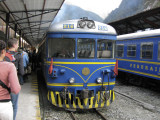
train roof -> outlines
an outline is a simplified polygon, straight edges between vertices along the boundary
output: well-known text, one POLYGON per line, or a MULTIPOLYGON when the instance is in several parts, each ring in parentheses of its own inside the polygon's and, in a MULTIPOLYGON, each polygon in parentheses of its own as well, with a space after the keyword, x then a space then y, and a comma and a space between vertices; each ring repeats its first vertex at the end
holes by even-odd
POLYGON ((117 40, 123 40, 130 39, 141 38, 155 36, 159 36, 160 34, 160 29, 155 29, 157 30, 150 30, 139 32, 128 34, 121 35, 117 36, 117 40))
MULTIPOLYGON (((67 20, 62 22, 56 23, 51 25, 48 31, 49 33, 52 32, 62 32, 67 33, 65 32, 69 33, 67 32, 76 33, 85 33, 100 34, 104 34, 117 35, 116 31, 115 30, 112 26, 102 23, 96 21, 92 21, 94 22, 95 27, 91 28, 89 28, 88 29, 87 24, 86 25, 84 28, 79 27, 79 21, 83 21, 83 19, 77 19, 73 20, 67 20)), ((93 20, 86 20, 86 23, 89 22, 93 20)))

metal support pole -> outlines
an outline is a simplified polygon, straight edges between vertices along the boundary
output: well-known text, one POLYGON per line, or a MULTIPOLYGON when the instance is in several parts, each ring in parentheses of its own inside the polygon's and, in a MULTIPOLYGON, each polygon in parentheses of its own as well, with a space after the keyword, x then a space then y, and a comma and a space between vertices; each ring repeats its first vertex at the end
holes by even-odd
POLYGON ((23 35, 22 36, 22 48, 24 48, 24 46, 23 35))
POLYGON ((19 48, 21 48, 21 31, 19 31, 19 48))
POLYGON ((9 16, 10 16, 8 12, 6 15, 6 26, 5 37, 5 41, 7 45, 8 39, 8 32, 9 20, 9 16))
POLYGON ((14 37, 16 38, 17 28, 17 24, 15 24, 14 32, 15 31, 14 37))

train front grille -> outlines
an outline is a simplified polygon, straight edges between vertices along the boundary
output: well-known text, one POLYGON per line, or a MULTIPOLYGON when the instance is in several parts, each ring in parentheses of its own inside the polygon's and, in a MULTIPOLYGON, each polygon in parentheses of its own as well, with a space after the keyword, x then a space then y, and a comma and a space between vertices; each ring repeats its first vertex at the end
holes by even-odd
POLYGON ((73 108, 88 109, 93 108, 104 107, 108 106, 113 102, 115 98, 114 91, 112 90, 111 89, 108 95, 107 91, 100 91, 95 95, 97 96, 93 96, 89 98, 84 98, 82 99, 81 97, 77 96, 75 97, 72 93, 68 93, 64 95, 60 92, 58 92, 48 91, 48 100, 54 105, 58 107, 69 108, 73 108))

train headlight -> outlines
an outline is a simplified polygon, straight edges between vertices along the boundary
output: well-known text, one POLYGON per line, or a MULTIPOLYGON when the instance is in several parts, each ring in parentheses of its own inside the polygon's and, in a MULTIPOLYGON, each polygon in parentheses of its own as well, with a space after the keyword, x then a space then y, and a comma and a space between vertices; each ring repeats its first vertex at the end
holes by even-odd
POLYGON ((102 78, 100 76, 98 79, 97 77, 97 82, 98 84, 102 83, 102 78))
POLYGON ((80 28, 84 28, 86 25, 86 21, 82 20, 78 22, 78 23, 80 27, 80 28))
POLYGON ((92 29, 95 25, 94 21, 89 21, 88 20, 87 27, 91 29, 91 27, 92 29))
POLYGON ((69 80, 69 84, 70 82, 71 84, 75 82, 75 79, 74 78, 70 78, 69 80))

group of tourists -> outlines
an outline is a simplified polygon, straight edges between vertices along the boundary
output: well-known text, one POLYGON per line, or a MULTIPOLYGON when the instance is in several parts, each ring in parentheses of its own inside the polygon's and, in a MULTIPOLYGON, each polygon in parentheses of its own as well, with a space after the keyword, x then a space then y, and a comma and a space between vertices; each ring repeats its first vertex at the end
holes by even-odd
POLYGON ((29 57, 27 52, 23 51, 23 49, 19 49, 18 51, 18 45, 19 41, 17 39, 13 38, 8 41, 8 50, 6 50, 6 44, 4 41, 0 40, 0 120, 16 120, 16 116, 18 107, 18 101, 19 93, 21 89, 21 85, 23 85, 25 80, 27 80, 27 76, 25 73, 26 69, 27 70, 29 62, 29 57))

